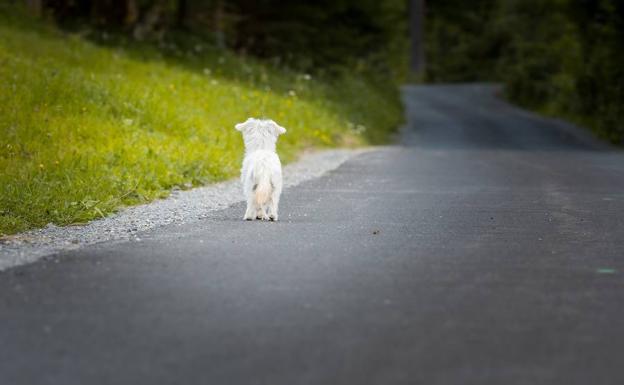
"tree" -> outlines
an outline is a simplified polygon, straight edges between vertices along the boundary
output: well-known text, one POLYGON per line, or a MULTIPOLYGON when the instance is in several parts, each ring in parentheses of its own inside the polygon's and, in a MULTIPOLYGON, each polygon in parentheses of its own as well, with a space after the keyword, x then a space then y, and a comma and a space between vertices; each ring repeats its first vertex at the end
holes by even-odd
POLYGON ((416 74, 424 73, 426 63, 425 59, 424 42, 425 0, 410 0, 409 14, 410 20, 409 31, 410 29, 410 71, 416 74))
POLYGON ((43 4, 42 5, 42 0, 25 0, 26 4, 27 7, 32 14, 36 16, 40 16, 42 12, 42 8, 43 4))

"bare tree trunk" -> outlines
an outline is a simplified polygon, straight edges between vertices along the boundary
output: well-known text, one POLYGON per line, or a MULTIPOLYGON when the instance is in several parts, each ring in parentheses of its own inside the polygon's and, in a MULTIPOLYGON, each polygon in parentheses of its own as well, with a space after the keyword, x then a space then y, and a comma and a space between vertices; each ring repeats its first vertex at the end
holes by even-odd
POLYGON ((155 36, 156 29, 158 25, 161 21, 163 14, 165 0, 155 0, 144 13, 141 17, 141 19, 135 26, 133 33, 133 37, 137 40, 142 40, 151 37, 155 36))
POLYGON ((183 28, 187 25, 186 24, 188 13, 188 1, 186 0, 178 0, 177 7, 176 23, 178 28, 183 28))
POLYGON ((43 7, 42 0, 26 0, 26 5, 30 12, 35 16, 41 16, 43 7))
POLYGON ((124 24, 126 27, 130 27, 134 26, 137 22, 139 18, 139 14, 140 12, 139 7, 136 0, 126 0, 126 11, 124 20, 124 24))
POLYGON ((410 58, 410 71, 416 74, 420 74, 424 72, 426 65, 424 47, 424 33, 425 11, 425 0, 410 0, 410 37, 411 41, 410 58))
POLYGON ((216 7, 214 15, 214 23, 216 43, 217 47, 221 48, 225 48, 225 16, 224 5, 222 0, 216 0, 216 7))
POLYGON ((126 20, 129 4, 127 0, 91 0, 86 3, 90 3, 90 15, 92 23, 99 25, 110 25, 121 26, 126 24, 126 20))

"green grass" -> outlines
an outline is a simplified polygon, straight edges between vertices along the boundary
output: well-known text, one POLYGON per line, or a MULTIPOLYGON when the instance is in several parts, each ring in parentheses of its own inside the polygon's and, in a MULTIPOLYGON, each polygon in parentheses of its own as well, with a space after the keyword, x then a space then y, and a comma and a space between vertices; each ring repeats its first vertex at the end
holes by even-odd
POLYGON ((94 43, 93 32, 90 39, 58 30, 54 26, 23 17, 13 9, 0 7, 0 234, 10 234, 52 223, 66 225, 83 222, 106 215, 125 205, 136 204, 167 196, 171 188, 197 186, 233 177, 238 173, 243 151, 242 139, 232 126, 250 116, 272 118, 288 129, 288 133, 280 138, 277 150, 284 161, 292 161, 301 150, 312 147, 353 146, 385 141, 401 119, 401 110, 395 93, 389 87, 381 88, 354 74, 323 80, 217 50, 190 37, 184 37, 185 44, 168 43, 165 47, 117 40, 114 44, 94 43))

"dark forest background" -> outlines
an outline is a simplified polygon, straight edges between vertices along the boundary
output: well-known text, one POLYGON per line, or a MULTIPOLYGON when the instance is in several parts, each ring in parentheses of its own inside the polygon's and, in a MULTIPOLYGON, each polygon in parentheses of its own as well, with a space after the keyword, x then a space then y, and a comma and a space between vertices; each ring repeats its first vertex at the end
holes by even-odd
POLYGON ((25 0, 35 12, 49 15, 68 28, 90 26, 115 30, 139 40, 160 41, 181 31, 205 36, 220 47, 226 47, 240 53, 270 59, 281 65, 308 72, 324 72, 355 71, 381 82, 401 83, 408 78, 409 8, 424 7, 424 39, 426 66, 414 79, 429 82, 497 81, 505 84, 506 95, 511 101, 546 114, 560 116, 590 127, 600 135, 615 143, 624 143, 624 32, 624 1, 618 0, 342 0, 293 1, 255 0, 25 0))
POLYGON ((407 41, 407 2, 403 0, 320 0, 307 2, 299 1, 254 0, 27 0, 34 12, 48 15, 67 28, 83 28, 87 25, 101 29, 114 30, 132 37, 137 40, 160 41, 175 34, 188 33, 205 37, 221 48, 228 48, 243 54, 248 54, 277 61, 284 65, 308 72, 349 70, 367 68, 380 77, 399 80, 406 75, 407 41))
POLYGON ((518 104, 551 115, 560 116, 593 128, 597 133, 615 143, 624 143, 624 46, 624 1, 618 0, 478 0, 468 1, 446 0, 428 0, 427 5, 427 52, 428 64, 425 79, 430 82, 498 81, 505 83, 507 97, 518 104))

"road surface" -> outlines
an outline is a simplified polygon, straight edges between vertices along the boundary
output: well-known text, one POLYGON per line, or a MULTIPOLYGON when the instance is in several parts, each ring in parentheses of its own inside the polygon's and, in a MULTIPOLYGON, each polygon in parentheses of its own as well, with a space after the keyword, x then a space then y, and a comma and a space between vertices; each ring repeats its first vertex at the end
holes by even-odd
POLYGON ((398 145, 362 154, 327 175, 284 191, 280 223, 242 222, 243 203, 216 213, 211 218, 185 225, 166 227, 140 235, 141 242, 101 244, 0 273, 0 384, 268 384, 429 384, 566 384, 624 384, 624 154, 599 143, 565 124, 538 118, 497 100, 491 86, 406 87, 404 91, 408 120, 398 145))

